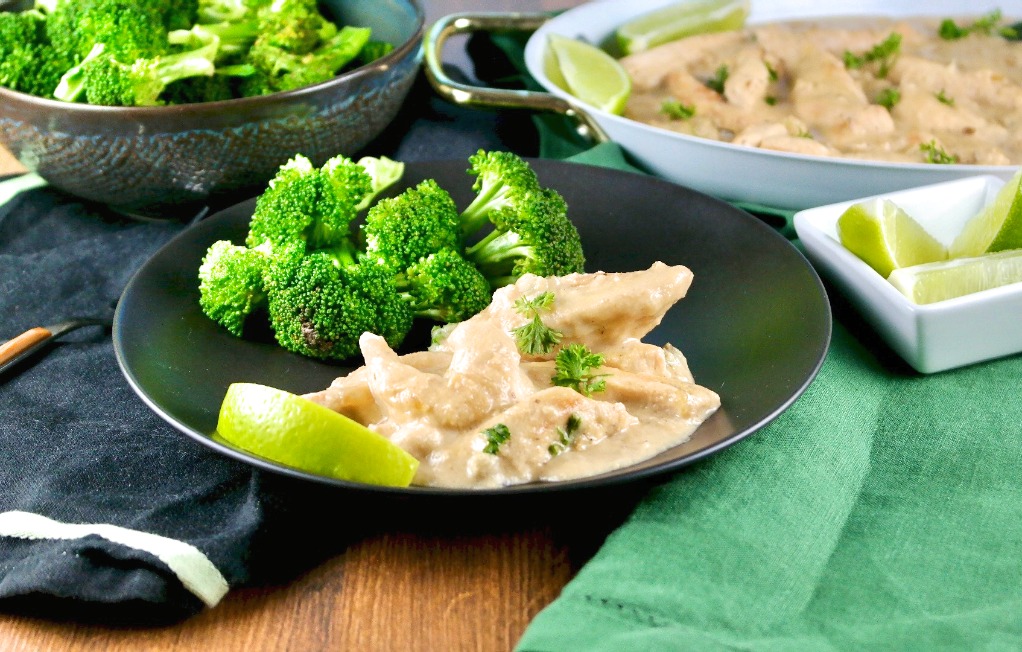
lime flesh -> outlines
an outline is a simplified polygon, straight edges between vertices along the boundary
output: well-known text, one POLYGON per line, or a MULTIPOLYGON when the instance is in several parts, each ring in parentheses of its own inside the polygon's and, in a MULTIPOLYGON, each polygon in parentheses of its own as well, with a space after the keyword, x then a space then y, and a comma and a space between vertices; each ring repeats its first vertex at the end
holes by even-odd
POLYGON ((631 90, 631 80, 622 66, 612 57, 598 47, 559 35, 551 34, 548 43, 552 58, 548 59, 547 74, 567 91, 579 99, 602 110, 619 115, 623 113, 631 90))
POLYGON ((965 224, 962 230, 949 247, 949 254, 951 258, 978 256, 982 254, 1022 248, 1022 191, 1020 187, 1022 172, 1018 172, 1000 190, 993 201, 965 224))
POLYGON ((886 279, 897 268, 944 260, 948 256, 946 248, 899 206, 887 199, 875 199, 851 205, 840 217, 836 226, 841 244, 864 261, 886 279))
POLYGON ((733 30, 742 28, 750 10, 749 0, 692 0, 675 4, 644 14, 621 25, 615 32, 615 38, 622 53, 626 55, 640 52, 665 43, 695 34, 733 30))
POLYGON ((249 383, 236 383, 229 386, 220 410, 216 433, 229 443, 267 459, 308 472, 349 481, 381 485, 403 487, 411 483, 419 464, 418 460, 383 436, 340 414, 295 394, 267 386, 249 383))
POLYGON ((958 297, 1022 281, 1022 250, 1011 250, 976 257, 962 258, 902 268, 893 271, 888 280, 909 299, 918 304, 927 304, 958 297))

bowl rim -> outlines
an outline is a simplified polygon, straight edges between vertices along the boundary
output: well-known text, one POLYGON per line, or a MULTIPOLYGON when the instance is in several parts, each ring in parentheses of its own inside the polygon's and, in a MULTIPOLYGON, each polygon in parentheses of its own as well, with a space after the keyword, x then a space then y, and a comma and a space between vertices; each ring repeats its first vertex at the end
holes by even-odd
MULTIPOLYGON (((205 102, 136 107, 107 106, 65 101, 38 96, 0 86, 0 103, 36 106, 41 110, 56 110, 65 109, 92 116, 101 116, 109 113, 125 118, 137 118, 150 117, 156 113, 184 115, 215 112, 220 113, 228 107, 255 107, 261 105, 284 104, 304 96, 315 95, 339 85, 386 71, 410 55, 417 60, 422 57, 422 44, 425 27, 425 12, 421 0, 403 0, 414 10, 415 27, 408 39, 380 58, 322 82, 287 91, 283 91, 257 96, 205 102)), ((0 12, 13 3, 6 0, 0 0, 0 12)))

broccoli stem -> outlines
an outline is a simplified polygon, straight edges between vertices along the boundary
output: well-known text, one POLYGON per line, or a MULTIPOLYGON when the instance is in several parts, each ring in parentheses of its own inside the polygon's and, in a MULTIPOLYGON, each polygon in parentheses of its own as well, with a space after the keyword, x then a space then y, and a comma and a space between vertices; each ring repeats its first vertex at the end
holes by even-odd
POLYGON ((476 232, 488 221, 488 216, 495 204, 499 203, 511 188, 501 183, 484 183, 479 193, 465 209, 461 214, 462 232, 467 235, 476 232))
POLYGON ((524 243, 517 232, 494 230, 478 242, 466 250, 466 257, 476 264, 491 281, 492 286, 497 277, 505 276, 510 278, 515 263, 519 258, 532 256, 532 246, 524 243))

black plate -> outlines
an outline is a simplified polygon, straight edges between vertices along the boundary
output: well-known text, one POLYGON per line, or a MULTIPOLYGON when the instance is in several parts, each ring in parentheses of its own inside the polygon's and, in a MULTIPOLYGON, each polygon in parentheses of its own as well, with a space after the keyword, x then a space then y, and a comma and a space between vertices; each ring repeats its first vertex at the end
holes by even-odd
MULTIPOLYGON (((324 363, 285 352, 268 337, 235 338, 200 313, 196 273, 206 248, 218 238, 243 242, 255 200, 235 205, 186 230, 166 245, 140 269, 124 291, 115 315, 114 342, 119 364, 130 385, 149 406, 180 431, 222 453, 264 469, 338 487, 399 494, 528 493, 601 486, 672 471, 731 445, 772 421, 802 393, 820 368, 829 344, 832 323, 828 301, 821 282, 809 263, 789 242, 754 217, 713 198, 655 178, 576 164, 530 160, 543 184, 563 193, 587 254, 587 271, 628 271, 647 268, 654 261, 687 265, 695 277, 687 297, 676 304, 646 340, 660 345, 670 341, 685 353, 697 382, 721 394, 722 406, 687 442, 638 465, 590 478, 557 483, 523 485, 494 490, 392 489, 335 480, 285 467, 211 439, 219 408, 229 383, 258 382, 298 393, 320 390, 353 367, 324 363)), ((401 188, 432 177, 463 206, 471 199, 471 180, 464 161, 408 163, 401 188)), ((423 343, 424 337, 412 337, 410 346, 423 343)))

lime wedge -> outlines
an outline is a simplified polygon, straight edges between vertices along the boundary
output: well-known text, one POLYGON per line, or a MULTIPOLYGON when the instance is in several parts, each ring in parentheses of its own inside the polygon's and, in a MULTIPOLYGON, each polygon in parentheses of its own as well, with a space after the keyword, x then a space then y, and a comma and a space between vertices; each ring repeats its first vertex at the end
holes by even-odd
POLYGON ((888 199, 872 199, 852 205, 839 217, 837 224, 838 235, 841 244, 868 264, 885 278, 896 268, 943 260, 947 258, 947 249, 900 207, 888 199))
POLYGON ((614 114, 622 114, 631 91, 631 80, 622 66, 611 56, 597 47, 586 43, 551 33, 548 44, 560 76, 552 75, 552 79, 563 80, 567 91, 582 101, 614 114))
POLYGON ((928 304, 1014 283, 1022 282, 1022 250, 1010 250, 976 257, 962 258, 901 268, 893 271, 888 280, 901 292, 913 302, 919 304, 928 304))
POLYGON ((647 50, 661 44, 695 34, 740 29, 744 24, 750 9, 749 0, 689 0, 646 13, 623 24, 615 31, 615 37, 621 52, 627 55, 647 50))
POLYGON ((1022 170, 1013 176, 1002 188, 995 197, 994 201, 969 220, 949 248, 950 258, 977 256, 986 253, 1022 248, 1022 193, 1020 193, 1020 181, 1022 181, 1022 170))
POLYGON ((385 437, 342 415, 297 395, 267 386, 249 383, 236 383, 229 386, 220 410, 216 434, 231 444, 265 458, 299 469, 326 476, 357 482, 390 486, 409 486, 419 465, 415 458, 385 437))

